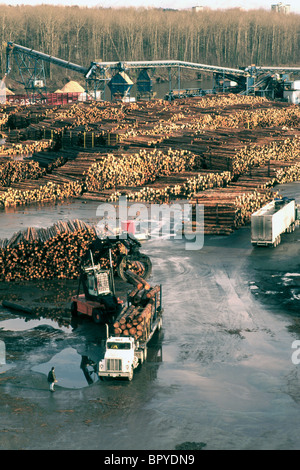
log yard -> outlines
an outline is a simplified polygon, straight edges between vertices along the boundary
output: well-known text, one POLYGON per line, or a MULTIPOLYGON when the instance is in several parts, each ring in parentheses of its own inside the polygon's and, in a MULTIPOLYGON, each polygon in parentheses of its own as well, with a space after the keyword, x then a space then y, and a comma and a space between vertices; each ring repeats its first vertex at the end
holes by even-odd
POLYGON ((185 96, 174 99, 74 101, 58 104, 37 102, 24 105, 9 101, 0 106, 0 282, 0 335, 3 345, 0 361, 0 396, 7 405, 1 414, 0 449, 164 449, 179 450, 222 449, 299 449, 299 424, 296 417, 300 402, 298 361, 292 361, 293 343, 299 336, 299 219, 297 206, 300 202, 300 107, 295 104, 262 96, 228 93, 208 93, 204 96, 185 96), (99 209, 117 208, 121 197, 126 200, 129 207, 188 207, 190 217, 182 219, 172 237, 151 236, 151 229, 139 240, 135 216, 119 221, 119 230, 110 230, 112 219, 99 230, 99 209), (250 233, 253 214, 263 217, 267 206, 270 216, 291 201, 293 207, 289 220, 276 234, 276 239, 266 240, 266 229, 257 229, 255 241, 250 233), (183 241, 198 230, 204 239, 197 251, 183 241), (55 394, 49 393, 46 375, 53 365, 56 371, 55 394), (203 208, 203 222, 195 220, 198 206, 203 208))

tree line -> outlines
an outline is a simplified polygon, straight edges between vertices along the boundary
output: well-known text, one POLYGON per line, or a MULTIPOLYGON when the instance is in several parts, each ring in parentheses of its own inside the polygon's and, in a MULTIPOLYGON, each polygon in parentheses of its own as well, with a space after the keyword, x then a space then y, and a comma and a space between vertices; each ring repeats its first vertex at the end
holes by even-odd
MULTIPOLYGON (((195 12, 191 10, 167 10, 151 8, 90 8, 41 5, 37 6, 23 5, 15 6, 1 5, 0 32, 0 44, 10 41, 87 67, 93 61, 166 60, 177 60, 232 67, 245 67, 251 64, 262 65, 281 65, 298 66, 300 61, 300 15, 295 14, 286 15, 261 9, 257 10, 243 11, 238 9, 222 10, 205 10, 201 12, 195 12)), ((3 77, 5 70, 5 49, 3 45, 0 57, 0 70, 3 77)), ((56 67, 47 65, 47 72, 51 79, 56 67)), ((70 75, 70 71, 64 71, 64 75, 70 75)))

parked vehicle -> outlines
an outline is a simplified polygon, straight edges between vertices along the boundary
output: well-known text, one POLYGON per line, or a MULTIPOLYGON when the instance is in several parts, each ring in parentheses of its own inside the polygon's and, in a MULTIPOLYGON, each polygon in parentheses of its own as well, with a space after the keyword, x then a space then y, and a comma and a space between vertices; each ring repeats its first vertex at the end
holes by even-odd
MULTIPOLYGON (((147 359, 147 350, 148 344, 156 331, 161 329, 162 325, 162 315, 163 311, 162 304, 162 294, 160 285, 160 292, 156 293, 154 298, 150 299, 147 303, 140 306, 136 306, 130 311, 131 319, 143 317, 140 324, 142 329, 138 330, 141 336, 134 334, 130 334, 131 329, 124 335, 110 335, 106 342, 106 349, 104 359, 99 362, 99 369, 98 374, 100 378, 106 377, 117 378, 127 378, 130 382, 133 377, 135 369, 147 359)), ((121 312, 121 318, 126 318, 125 312, 121 312)))
POLYGON ((266 246, 270 245, 275 247, 281 243, 281 234, 293 232, 298 224, 299 226, 299 218, 300 214, 294 199, 282 198, 284 199, 276 199, 267 204, 251 215, 251 243, 255 246, 266 246))
POLYGON ((112 267, 108 270, 101 269, 100 265, 95 265, 94 262, 92 253, 90 250, 90 265, 81 265, 81 273, 78 288, 77 295, 72 297, 71 310, 72 316, 76 316, 80 314, 92 317, 95 323, 108 323, 114 316, 118 314, 122 307, 122 302, 115 296, 114 276, 112 267), (80 294, 80 288, 82 285, 84 293, 80 294))

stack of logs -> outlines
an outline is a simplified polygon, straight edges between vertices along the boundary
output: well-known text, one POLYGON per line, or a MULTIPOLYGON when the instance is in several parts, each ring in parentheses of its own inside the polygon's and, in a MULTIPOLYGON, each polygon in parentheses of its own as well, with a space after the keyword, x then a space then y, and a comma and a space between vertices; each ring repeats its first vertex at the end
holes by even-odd
POLYGON ((193 221, 190 228, 189 224, 185 224, 184 231, 191 229, 206 234, 230 234, 236 229, 244 225, 250 221, 251 214, 275 197, 274 193, 267 189, 256 190, 256 189, 246 192, 241 192, 240 187, 232 187, 218 190, 218 192, 212 191, 207 191, 202 194, 196 194, 191 200, 192 207, 193 221), (204 227, 197 224, 196 211, 196 204, 204 206, 204 227))
MULTIPOLYGON (((201 199, 206 205, 206 230, 212 233, 224 230, 227 223, 229 231, 249 220, 249 214, 256 205, 268 200, 269 195, 263 191, 275 184, 299 179, 300 168, 299 108, 286 103, 272 102, 262 98, 226 94, 202 98, 197 97, 169 102, 161 100, 139 103, 84 103, 60 106, 34 106, 10 110, 3 106, 3 115, 7 124, 17 130, 10 130, 10 139, 36 139, 43 146, 42 137, 52 138, 63 145, 116 145, 119 135, 121 144, 128 145, 128 149, 109 149, 85 154, 68 149, 69 155, 55 165, 51 151, 37 157, 48 173, 38 180, 12 183, 8 176, 6 185, 13 184, 9 189, 0 188, 0 206, 5 206, 77 196, 84 194, 87 199, 98 198, 115 201, 120 194, 127 193, 129 199, 150 202, 165 202, 175 198, 192 198, 200 203, 198 191, 204 191, 201 199), (176 176, 189 170, 195 173, 184 181, 176 176), (207 191, 220 187, 210 196, 207 191), (128 192, 130 187, 138 188, 135 192, 128 192), (153 144, 157 145, 157 149, 148 149, 153 144), (204 170, 200 175, 194 174, 200 169, 204 170), (114 141, 108 141, 108 136, 114 137, 114 141), (137 147, 145 147, 137 153, 137 147), (147 184, 152 188, 141 188, 147 184)), ((28 151, 34 148, 12 146, 14 153, 28 151)))
POLYGON ((170 149, 165 153, 159 150, 155 149, 151 151, 143 150, 136 154, 117 156, 110 154, 101 161, 93 164, 86 173, 86 186, 89 191, 112 188, 117 186, 128 187, 132 187, 141 186, 147 183, 155 181, 160 176, 170 175, 173 172, 177 173, 191 169, 196 169, 200 167, 200 160, 198 156, 188 151, 182 150, 174 150, 170 149))
POLYGON ((9 239, 0 240, 0 263, 2 267, 0 275, 0 281, 6 281, 40 279, 63 278, 74 279, 78 277, 80 262, 82 257, 96 236, 95 228, 77 219, 73 221, 64 222, 60 221, 51 227, 47 228, 29 228, 25 231, 18 232, 9 239))
MULTIPOLYGON (((127 200, 143 202, 166 203, 173 199, 183 199, 192 197, 195 193, 216 187, 225 187, 231 180, 231 176, 230 172, 215 173, 209 172, 203 172, 191 177, 183 178, 183 182, 179 182, 174 185, 169 185, 162 187, 158 188, 154 187, 146 187, 134 192, 126 192, 127 200)), ((111 201, 116 201, 123 194, 119 191, 112 193, 109 199, 111 201)))
POLYGON ((78 196, 82 193, 82 183, 75 181, 62 184, 57 184, 50 181, 40 187, 39 180, 36 182, 27 181, 23 183, 18 183, 18 186, 27 189, 17 189, 9 188, 6 190, 0 189, 0 208, 24 205, 40 202, 53 202, 78 196))
MULTIPOLYGON (((0 281, 6 281, 59 278, 64 279, 75 279, 79 277, 81 260, 90 246, 96 239, 98 235, 98 228, 75 218, 76 220, 60 221, 48 228, 38 228, 30 227, 24 231, 17 232, 9 239, 0 240, 0 262, 1 268, 0 281)), ((96 251, 93 255, 96 262, 104 269, 109 269, 110 265, 109 251, 96 251)), ((112 266, 115 271, 120 254, 124 247, 121 243, 117 243, 111 248, 112 266)), ((135 261, 130 268, 135 272, 143 274, 143 264, 135 261)))
POLYGON ((0 186, 9 187, 11 183, 23 181, 27 179, 37 179, 46 174, 45 169, 41 169, 38 163, 33 161, 8 161, 0 165, 0 186))
POLYGON ((54 141, 50 139, 42 139, 37 141, 35 140, 27 140, 20 143, 7 143, 0 146, 0 155, 14 156, 23 155, 21 156, 27 155, 31 155, 35 152, 45 151, 50 150, 54 147, 54 141))
POLYGON ((136 287, 128 294, 129 305, 123 308, 123 309, 113 324, 115 336, 132 336, 137 340, 146 340, 150 332, 151 322, 156 306, 160 306, 160 286, 151 287, 144 279, 128 270, 126 274, 128 281, 136 287))

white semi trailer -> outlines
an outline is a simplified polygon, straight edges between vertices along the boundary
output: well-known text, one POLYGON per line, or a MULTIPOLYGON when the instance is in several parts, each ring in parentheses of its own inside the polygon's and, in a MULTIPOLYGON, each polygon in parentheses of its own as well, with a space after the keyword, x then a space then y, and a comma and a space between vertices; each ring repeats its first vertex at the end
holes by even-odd
POLYGON ((270 245, 276 247, 281 241, 281 235, 284 233, 289 233, 295 230, 295 226, 299 225, 297 205, 296 205, 295 201, 287 198, 276 199, 267 204, 251 215, 251 243, 255 246, 265 246, 270 245))

